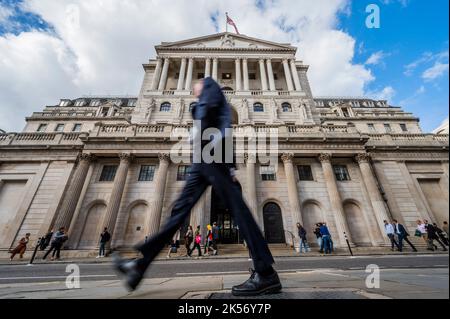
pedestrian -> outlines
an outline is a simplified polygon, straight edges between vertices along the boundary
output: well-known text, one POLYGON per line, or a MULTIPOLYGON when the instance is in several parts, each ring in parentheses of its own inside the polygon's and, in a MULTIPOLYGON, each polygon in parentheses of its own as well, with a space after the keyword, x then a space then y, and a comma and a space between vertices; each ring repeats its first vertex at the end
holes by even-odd
POLYGON ((170 258, 172 253, 177 253, 178 245, 178 243, 180 239, 181 231, 181 227, 174 235, 171 241, 171 243, 167 256, 167 258, 170 258))
POLYGON ((191 248, 191 245, 194 240, 194 235, 193 230, 191 225, 189 225, 184 237, 185 242, 186 254, 186 258, 189 254, 189 252, 191 248))
POLYGON ((424 240, 427 245, 427 250, 429 250, 434 251, 434 247, 432 246, 428 240, 428 236, 427 231, 425 225, 421 220, 417 220, 417 226, 415 234, 415 236, 420 237, 424 240))
POLYGON ((417 251, 416 247, 412 244, 408 238, 410 236, 405 227, 401 224, 395 219, 393 221, 393 225, 396 235, 397 233, 399 250, 401 253, 403 249, 403 240, 405 240, 410 246, 413 250, 414 252, 418 252, 417 251))
POLYGON ((42 252, 44 250, 49 246, 54 233, 54 231, 53 229, 47 233, 41 240, 39 247, 39 248, 42 252))
POLYGON ((16 254, 19 254, 20 259, 23 259, 23 256, 25 252, 30 239, 30 233, 26 233, 25 237, 21 238, 18 245, 11 251, 9 252, 11 253, 10 260, 11 261, 13 260, 16 254))
POLYGON ((246 241, 253 257, 254 270, 249 279, 242 284, 231 288, 233 295, 257 295, 278 292, 282 287, 277 272, 273 269, 274 259, 260 229, 252 215, 243 198, 242 191, 233 181, 233 177, 230 173, 230 165, 234 157, 229 147, 224 147, 234 143, 228 143, 232 138, 231 127, 231 109, 219 84, 210 77, 206 78, 195 83, 193 90, 194 95, 199 98, 198 103, 194 104, 191 111, 194 120, 193 135, 193 164, 181 195, 174 205, 170 219, 161 230, 145 244, 136 247, 145 256, 137 260, 127 261, 121 260, 118 256, 115 260, 115 268, 126 277, 126 283, 129 289, 134 290, 141 281, 147 268, 163 247, 189 215, 192 209, 211 184, 224 202, 229 204, 230 210, 242 236, 246 241), (214 151, 214 158, 204 157, 214 151), (214 134, 203 134, 213 130, 214 134), (200 137, 207 135, 206 140, 200 137))
POLYGON ((399 251, 401 251, 399 246, 396 240, 395 239, 395 231, 393 225, 391 224, 386 220, 384 220, 384 224, 385 232, 389 239, 391 243, 391 250, 394 251, 394 246, 398 248, 396 249, 399 251))
POLYGON ((320 232, 322 236, 322 243, 321 250, 322 254, 324 251, 326 255, 331 253, 331 246, 330 239, 331 235, 327 226, 323 223, 321 223, 320 230, 320 232))
POLYGON ((100 235, 100 240, 99 245, 100 243, 99 249, 99 253, 97 257, 95 258, 101 258, 105 257, 105 252, 107 243, 110 241, 111 237, 110 232, 109 234, 108 229, 106 226, 103 231, 100 235))
POLYGON ((428 235, 428 240, 431 246, 436 250, 439 248, 434 244, 434 240, 435 240, 442 246, 443 250, 443 251, 447 251, 447 249, 443 243, 441 241, 438 236, 437 231, 433 225, 428 223, 428 221, 426 220, 424 220, 425 227, 428 235))
POLYGON ((447 235, 443 230, 438 227, 436 223, 433 223, 433 226, 436 231, 437 234, 442 243, 444 243, 444 245, 449 246, 449 242, 447 236, 447 235))
POLYGON ((219 227, 218 227, 216 222, 214 222, 212 228, 213 241, 212 243, 214 251, 213 255, 218 255, 218 247, 219 233, 219 227))
POLYGON ((334 250, 334 243, 332 237, 331 232, 330 232, 326 222, 321 223, 326 226, 328 230, 329 234, 329 239, 328 237, 330 249, 331 252, 335 251, 334 250))
POLYGON ((201 257, 202 255, 201 251, 201 247, 200 245, 202 241, 201 231, 200 230, 200 226, 197 226, 197 228, 195 232, 194 240, 194 244, 190 251, 188 252, 188 256, 190 257, 192 256, 192 252, 196 249, 198 250, 198 257, 201 257))
POLYGON ((299 251, 301 254, 304 248, 305 253, 310 251, 310 249, 307 240, 307 233, 304 227, 299 223, 297 223, 297 227, 299 239, 300 241, 299 247, 299 251))
POLYGON ((446 221, 443 222, 442 230, 446 233, 447 237, 448 239, 449 237, 449 229, 448 222, 446 221))
POLYGON ((319 223, 317 223, 313 231, 314 235, 315 234, 318 246, 320 250, 318 251, 321 253, 323 253, 322 242, 322 234, 320 232, 320 228, 321 224, 319 223))
POLYGON ((213 255, 215 251, 212 246, 213 236, 212 231, 212 227, 209 223, 207 226, 207 233, 205 239, 204 254, 205 256, 209 256, 209 251, 213 251, 213 255))
POLYGON ((60 258, 60 251, 64 243, 68 238, 65 231, 65 227, 61 227, 56 233, 52 242, 50 248, 44 256, 43 259, 44 261, 50 253, 53 252, 52 254, 51 261, 55 260, 55 253, 56 255, 56 259, 59 260, 60 258))

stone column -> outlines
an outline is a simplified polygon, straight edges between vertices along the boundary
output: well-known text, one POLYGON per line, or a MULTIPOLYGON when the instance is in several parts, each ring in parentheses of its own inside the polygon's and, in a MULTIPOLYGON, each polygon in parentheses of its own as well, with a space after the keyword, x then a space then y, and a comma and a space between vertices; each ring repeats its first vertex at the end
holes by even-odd
POLYGON ((194 60, 193 58, 189 58, 188 69, 187 73, 186 80, 185 90, 190 91, 191 89, 192 80, 193 74, 193 66, 194 60))
POLYGON ((212 77, 216 82, 218 79, 218 58, 213 58, 213 64, 212 77))
POLYGON ((183 90, 185 74, 186 72, 186 62, 187 62, 186 58, 182 58, 181 60, 181 64, 179 74, 178 84, 177 87, 177 91, 179 91, 183 90))
POLYGON ((162 210, 165 193, 166 183, 167 176, 170 163, 170 155, 163 153, 158 154, 159 160, 159 166, 156 179, 155 180, 155 189, 153 193, 155 197, 153 201, 151 202, 149 211, 150 211, 147 222, 148 228, 146 232, 149 236, 155 235, 159 230, 160 225, 161 221, 162 210))
POLYGON ((159 84, 158 91, 163 91, 165 88, 167 80, 168 73, 170 61, 169 58, 165 58, 164 61, 164 66, 163 66, 161 78, 159 84))
POLYGON ((295 63, 295 59, 291 59, 290 62, 291 70, 293 77, 295 85, 295 89, 296 91, 300 91, 302 90, 299 77, 297 70, 296 64, 295 63))
POLYGON ((284 168, 287 181, 288 195, 290 206, 292 218, 292 228, 291 230, 296 237, 298 237, 296 225, 297 221, 298 222, 303 225, 302 217, 301 212, 300 206, 300 202, 297 185, 295 177, 294 167, 293 163, 294 155, 290 153, 284 153, 281 157, 284 164, 284 168))
POLYGON ((248 62, 247 58, 243 58, 243 77, 244 87, 244 91, 249 91, 249 81, 248 66, 248 62))
POLYGON ((260 74, 261 78, 261 83, 262 89, 263 91, 267 91, 268 89, 267 76, 266 78, 265 65, 264 60, 262 57, 259 61, 260 74))
POLYGON ((67 230, 71 224, 72 219, 79 200, 88 171, 91 163, 95 157, 93 155, 84 153, 79 155, 78 164, 76 168, 69 186, 65 194, 64 198, 54 225, 55 230, 61 227, 65 227, 67 230))
POLYGON ((206 58, 205 61, 205 69, 204 74, 205 72, 205 78, 210 77, 211 77, 211 60, 210 58, 206 58))
POLYGON ((161 72, 162 66, 162 59, 158 57, 156 66, 152 81, 151 88, 152 92, 153 91, 157 90, 159 84, 161 72))
POLYGON ((290 70, 289 65, 287 59, 284 59, 283 62, 284 71, 287 84, 288 90, 289 91, 294 91, 294 87, 293 84, 290 70))
POLYGON ((276 87, 275 83, 274 76, 271 59, 268 59, 266 60, 267 68, 269 83, 270 91, 276 91, 276 87))
POLYGON ((261 227, 261 222, 259 218, 258 211, 258 207, 256 187, 256 155, 247 153, 243 156, 245 157, 246 167, 247 194, 247 201, 251 212, 258 225, 261 227))
POLYGON ((127 153, 119 154, 120 160, 120 164, 118 168, 115 176, 113 188, 110 197, 108 205, 106 211, 104 222, 104 227, 107 227, 112 237, 113 236, 118 214, 125 185, 130 164, 131 164, 132 156, 127 153))
POLYGON ((241 91, 242 89, 242 80, 241 67, 241 63, 239 58, 236 58, 235 61, 235 68, 236 82, 236 86, 235 90, 237 91, 241 91))
POLYGON ((386 240, 384 224, 383 220, 390 220, 388 212, 384 201, 382 197, 376 182, 372 169, 370 165, 370 156, 367 154, 358 154, 355 158, 359 165, 363 180, 369 195, 370 200, 373 208, 380 232, 376 232, 378 236, 374 236, 381 242, 385 242, 386 240))
POLYGON ((339 193, 335 176, 333 168, 331 162, 331 154, 321 154, 319 157, 319 161, 321 162, 324 176, 330 200, 331 208, 332 213, 335 217, 336 226, 341 247, 345 247, 346 243, 344 233, 344 231, 347 235, 349 242, 351 242, 351 234, 349 233, 341 198, 339 193))

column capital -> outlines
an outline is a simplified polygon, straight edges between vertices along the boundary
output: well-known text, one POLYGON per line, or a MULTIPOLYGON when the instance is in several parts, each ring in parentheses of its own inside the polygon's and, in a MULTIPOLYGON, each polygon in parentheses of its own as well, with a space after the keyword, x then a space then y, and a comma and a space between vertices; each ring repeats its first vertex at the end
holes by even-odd
POLYGON ((158 153, 158 157, 161 163, 162 162, 170 162, 170 154, 164 153, 158 153))
POLYGON ((252 153, 245 153, 244 156, 244 160, 246 164, 248 163, 252 163, 252 164, 256 163, 256 154, 252 153))
POLYGON ((260 63, 264 63, 265 62, 265 58, 263 57, 259 57, 258 59, 260 63))
POLYGON ((96 156, 92 154, 88 153, 82 153, 78 155, 77 160, 78 161, 84 161, 91 162, 95 160, 96 158, 96 156))
POLYGON ((369 162, 371 157, 370 156, 369 154, 365 153, 360 153, 362 154, 358 154, 355 156, 355 160, 359 163, 365 163, 369 162))
POLYGON ((319 155, 318 158, 321 163, 328 162, 328 163, 331 162, 332 154, 328 153, 323 153, 319 155))
POLYGON ((213 57, 212 60, 216 62, 220 59, 217 57, 213 57))
POLYGON ((281 158, 284 164, 285 163, 292 163, 292 162, 294 158, 294 154, 292 153, 283 153, 281 157, 281 158))
POLYGON ((131 162, 133 158, 133 155, 129 153, 121 153, 117 156, 119 156, 121 162, 124 161, 126 161, 131 162))
POLYGON ((247 57, 243 57, 242 60, 246 62, 247 62, 249 58, 247 57))

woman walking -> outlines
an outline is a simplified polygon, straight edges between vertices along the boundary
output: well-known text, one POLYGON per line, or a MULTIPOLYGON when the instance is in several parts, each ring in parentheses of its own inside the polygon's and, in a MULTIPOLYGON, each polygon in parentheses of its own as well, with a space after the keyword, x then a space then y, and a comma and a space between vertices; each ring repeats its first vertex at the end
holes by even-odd
POLYGON ((195 232, 194 242, 194 246, 192 248, 188 253, 189 258, 190 257, 192 256, 192 252, 196 249, 198 250, 198 256, 200 257, 202 256, 200 244, 201 244, 202 238, 200 230, 200 226, 197 226, 197 228, 195 232))
POLYGON ((12 249, 11 254, 10 261, 12 261, 16 254, 19 254, 20 259, 22 259, 27 247, 28 241, 29 243, 30 233, 27 233, 19 242, 18 246, 13 250, 12 249))
POLYGON ((194 235, 192 226, 190 225, 189 225, 184 237, 185 241, 186 255, 187 257, 189 254, 189 250, 190 252, 191 245, 194 239, 194 235))
POLYGON ((172 239, 170 248, 169 249, 167 256, 167 258, 170 258, 172 253, 177 253, 178 244, 180 239, 181 228, 178 230, 177 230, 172 239))
POLYGON ((205 241, 204 254, 204 255, 209 256, 209 251, 213 251, 213 255, 215 252, 215 250, 210 246, 212 246, 213 238, 212 230, 212 226, 208 224, 207 227, 207 232, 205 241))

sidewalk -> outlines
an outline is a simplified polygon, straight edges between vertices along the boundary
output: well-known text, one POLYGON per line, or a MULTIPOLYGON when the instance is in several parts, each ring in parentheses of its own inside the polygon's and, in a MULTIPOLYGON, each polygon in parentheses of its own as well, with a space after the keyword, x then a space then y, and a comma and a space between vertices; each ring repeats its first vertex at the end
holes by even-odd
MULTIPOLYGON (((366 287, 366 273, 362 270, 350 270, 320 269, 290 272, 279 272, 283 287, 283 291, 275 295, 267 295, 256 297, 242 297, 242 299, 386 299, 394 298, 423 299, 431 298, 448 299, 448 269, 427 269, 425 273, 423 269, 383 269, 380 274, 380 288, 374 288, 370 289, 366 287)), ((249 273, 211 276, 198 275, 200 276, 145 279, 136 292, 127 292, 120 280, 84 281, 81 277, 81 286, 77 289, 69 289, 63 280, 59 282, 8 284, 0 284, 0 298, 5 299, 15 298, 42 299, 153 299, 239 299, 232 296, 230 292, 233 285, 239 284, 248 279, 249 273)))

